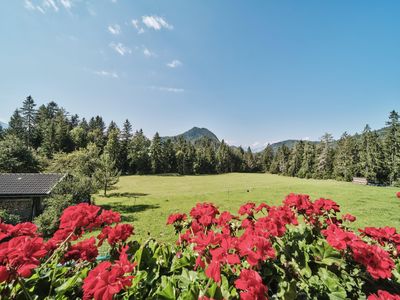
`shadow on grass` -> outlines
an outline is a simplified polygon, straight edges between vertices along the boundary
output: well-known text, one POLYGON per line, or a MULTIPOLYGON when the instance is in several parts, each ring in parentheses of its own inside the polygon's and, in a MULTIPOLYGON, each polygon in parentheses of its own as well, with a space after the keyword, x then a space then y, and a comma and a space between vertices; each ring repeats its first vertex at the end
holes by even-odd
POLYGON ((120 202, 116 202, 118 203, 113 203, 112 205, 106 204, 101 205, 101 207, 108 210, 112 210, 120 213, 121 215, 122 222, 132 222, 136 220, 135 213, 141 212, 144 211, 151 209, 151 210, 160 208, 161 207, 157 204, 138 204, 136 205, 132 203, 131 205, 127 204, 123 204, 120 202))
POLYGON ((150 194, 144 193, 136 193, 125 192, 121 193, 111 193, 105 196, 107 198, 115 197, 119 197, 136 198, 141 197, 149 195, 150 194))

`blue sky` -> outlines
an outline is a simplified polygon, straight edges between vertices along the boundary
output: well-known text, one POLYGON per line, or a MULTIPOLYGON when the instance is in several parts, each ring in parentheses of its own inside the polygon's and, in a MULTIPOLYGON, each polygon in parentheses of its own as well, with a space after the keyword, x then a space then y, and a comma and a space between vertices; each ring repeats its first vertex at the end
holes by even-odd
POLYGON ((136 129, 142 128, 150 138, 157 130, 162 135, 174 135, 195 126, 206 127, 233 144, 252 145, 256 148, 266 143, 290 138, 317 139, 325 132, 331 132, 337 138, 346 130, 351 133, 360 131, 367 122, 374 128, 382 127, 391 109, 400 110, 400 1, 306 1, 152 0, 15 0, 2 2, 0 14, 0 121, 6 121, 14 110, 30 93, 39 105, 54 100, 69 111, 87 117, 99 114, 108 122, 113 119, 120 124, 128 117, 136 129))

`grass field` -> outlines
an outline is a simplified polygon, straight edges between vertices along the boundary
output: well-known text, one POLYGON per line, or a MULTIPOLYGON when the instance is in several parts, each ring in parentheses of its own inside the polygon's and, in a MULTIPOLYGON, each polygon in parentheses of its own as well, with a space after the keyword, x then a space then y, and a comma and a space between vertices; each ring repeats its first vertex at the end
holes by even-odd
POLYGON ((227 210, 236 213, 240 205, 249 201, 257 203, 264 202, 268 204, 280 204, 284 197, 291 192, 308 194, 314 199, 321 197, 332 199, 340 204, 343 212, 354 214, 357 218, 356 227, 374 226, 392 226, 400 228, 400 201, 395 195, 397 188, 363 186, 344 182, 302 179, 266 174, 245 174, 233 173, 221 175, 189 176, 123 176, 114 190, 110 191, 107 197, 96 195, 94 199, 96 204, 120 212, 123 216, 123 221, 133 223, 137 237, 145 238, 149 235, 161 241, 172 242, 175 238, 172 227, 165 225, 168 215, 177 212, 188 212, 197 202, 213 202, 222 210, 227 210))

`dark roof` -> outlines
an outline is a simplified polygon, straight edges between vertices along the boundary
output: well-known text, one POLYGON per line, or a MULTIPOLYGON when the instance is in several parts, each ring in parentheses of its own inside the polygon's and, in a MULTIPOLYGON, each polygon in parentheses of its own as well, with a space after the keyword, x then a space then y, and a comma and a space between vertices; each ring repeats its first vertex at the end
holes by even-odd
POLYGON ((0 173, 0 196, 11 195, 29 195, 36 196, 48 195, 58 182, 62 180, 65 175, 63 174, 51 173, 47 174, 39 173, 0 173))

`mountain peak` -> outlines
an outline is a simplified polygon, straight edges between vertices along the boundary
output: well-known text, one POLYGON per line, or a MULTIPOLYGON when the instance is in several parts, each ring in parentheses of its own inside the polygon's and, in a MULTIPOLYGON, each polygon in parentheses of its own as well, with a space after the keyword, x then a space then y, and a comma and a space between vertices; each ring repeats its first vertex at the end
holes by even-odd
POLYGON ((212 132, 209 129, 195 126, 181 134, 175 136, 163 137, 162 138, 163 140, 170 139, 176 139, 180 137, 182 137, 186 140, 192 143, 194 143, 198 140, 205 137, 210 139, 215 142, 219 143, 220 142, 217 136, 212 132))

